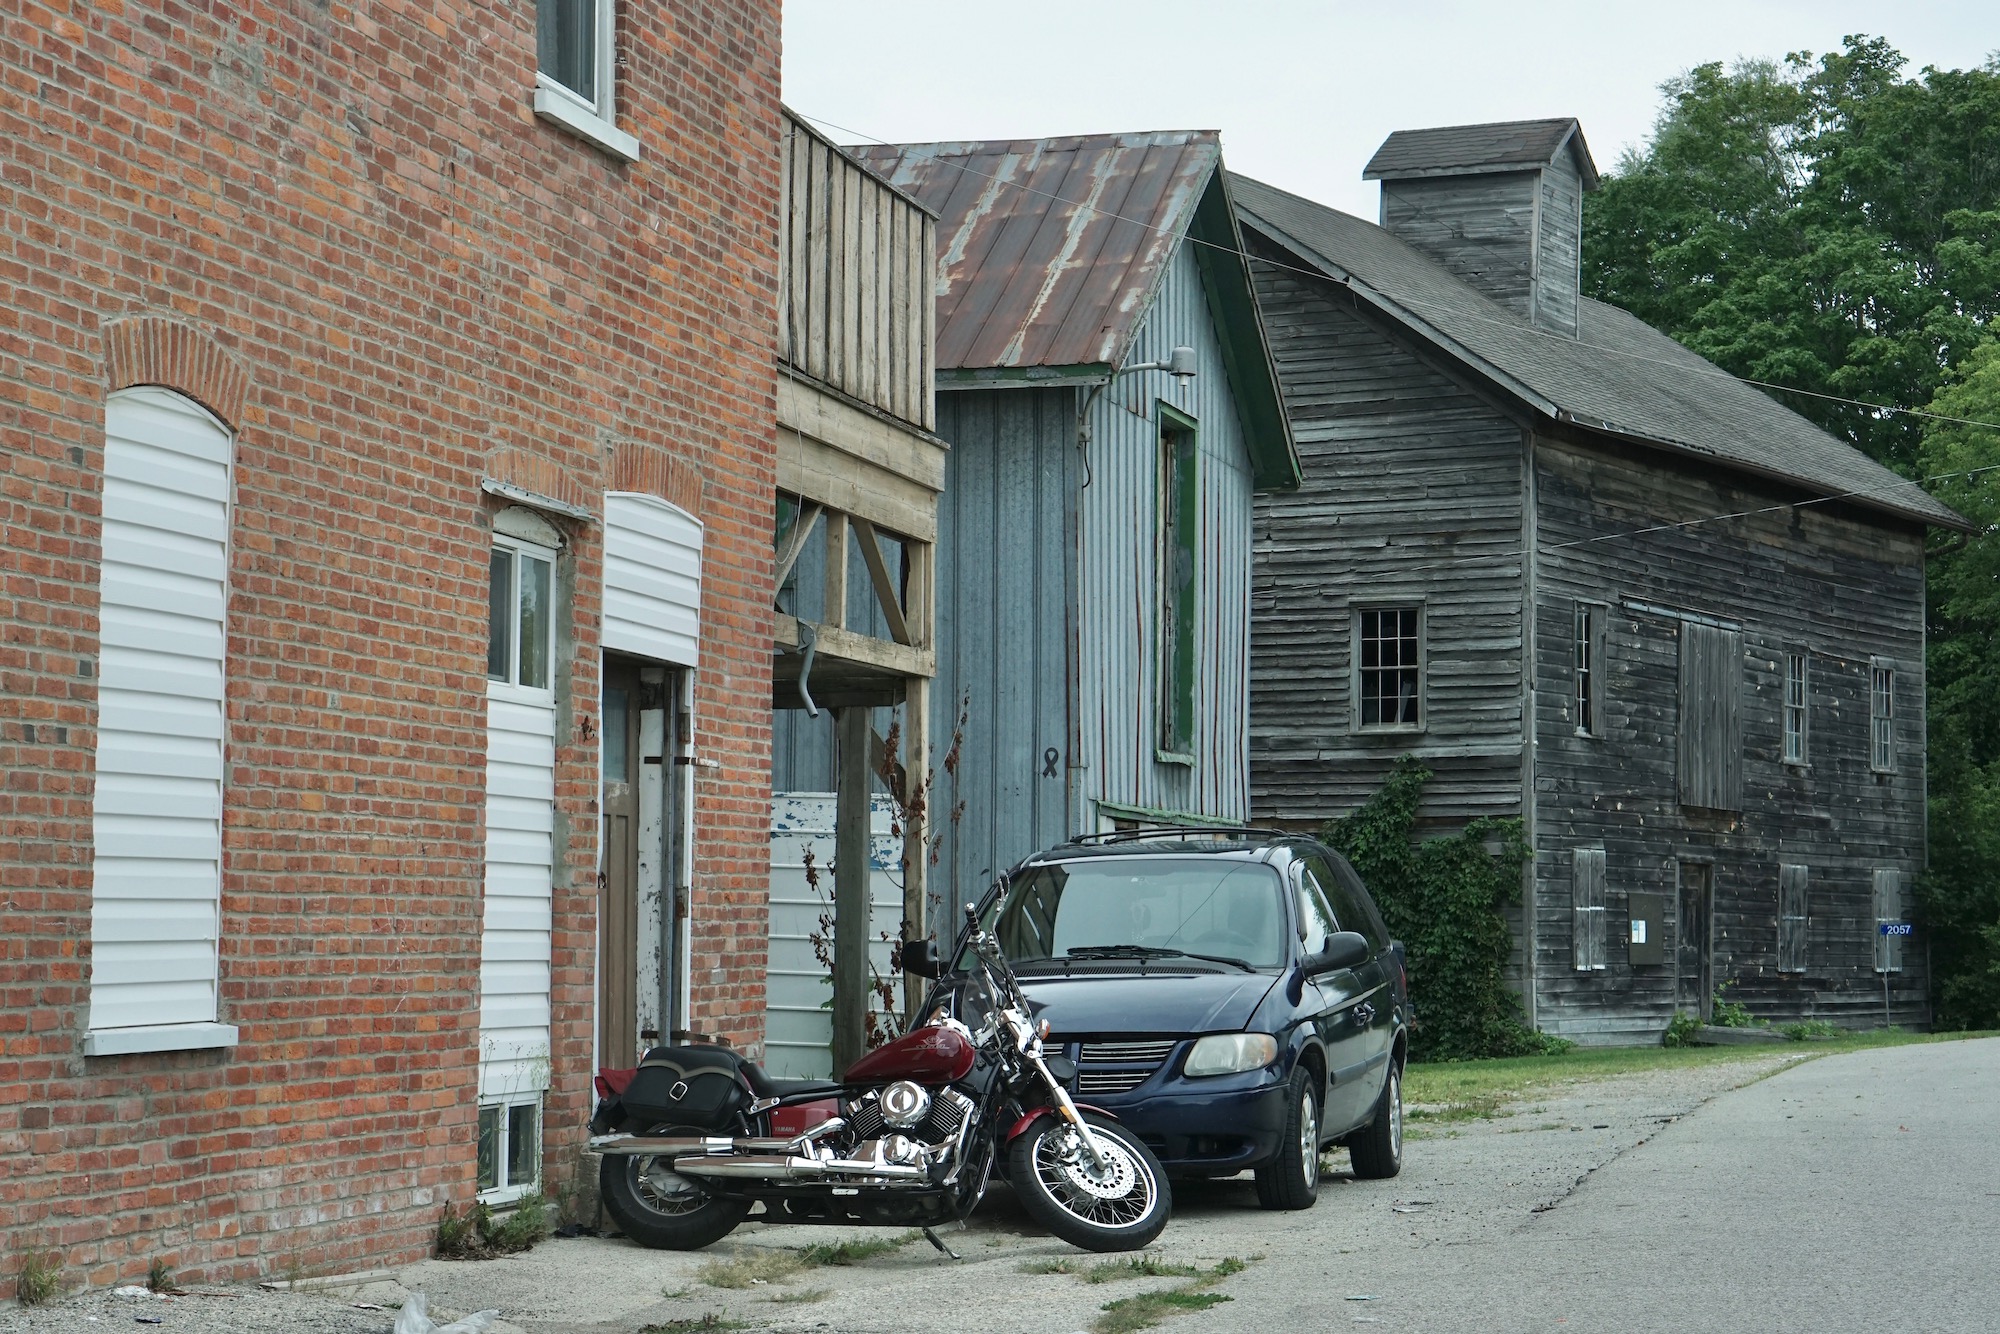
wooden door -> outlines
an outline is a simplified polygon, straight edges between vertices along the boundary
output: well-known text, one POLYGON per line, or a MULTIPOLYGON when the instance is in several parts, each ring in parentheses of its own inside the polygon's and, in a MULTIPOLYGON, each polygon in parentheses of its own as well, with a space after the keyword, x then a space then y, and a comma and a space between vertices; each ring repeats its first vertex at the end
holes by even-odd
POLYGON ((1713 865, 1705 862, 1681 862, 1680 870, 1677 1009, 1697 1014, 1704 1023, 1711 1018, 1714 996, 1713 945, 1713 865))
POLYGON ((636 1063, 639 1054, 637 984, 638 968, 638 793, 640 686, 637 667, 628 660, 607 656, 603 680, 601 753, 603 802, 602 859, 600 873, 598 987, 599 1065, 623 1069, 636 1063))

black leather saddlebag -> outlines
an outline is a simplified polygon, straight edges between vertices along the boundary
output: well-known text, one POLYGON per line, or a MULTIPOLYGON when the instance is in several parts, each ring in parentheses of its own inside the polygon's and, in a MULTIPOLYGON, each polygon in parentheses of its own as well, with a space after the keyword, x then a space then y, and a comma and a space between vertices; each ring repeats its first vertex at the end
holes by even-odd
POLYGON ((748 1108, 752 1097, 739 1074, 739 1059, 726 1048, 711 1046, 658 1047, 647 1054, 620 1098, 627 1127, 642 1131, 664 1125, 718 1132, 734 1129, 740 1114, 748 1108))

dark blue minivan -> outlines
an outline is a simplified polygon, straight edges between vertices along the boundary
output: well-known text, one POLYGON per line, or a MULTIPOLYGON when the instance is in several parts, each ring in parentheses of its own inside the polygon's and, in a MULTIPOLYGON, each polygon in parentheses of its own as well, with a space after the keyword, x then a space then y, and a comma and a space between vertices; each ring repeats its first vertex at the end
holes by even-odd
POLYGON ((1410 1017, 1403 948, 1391 939, 1363 883, 1344 858, 1312 839, 1273 831, 1176 828, 1087 836, 1027 859, 981 904, 980 917, 996 934, 1035 1012, 1050 1025, 1048 1049, 1070 1058, 1075 1099, 1111 1113, 1146 1142, 1170 1172, 1182 1176, 1227 1176, 1254 1168, 1259 1201, 1268 1209, 1310 1208, 1318 1191, 1320 1150, 1331 1143, 1347 1145, 1356 1176, 1382 1179, 1398 1174, 1402 1149, 1401 1079, 1410 1017))

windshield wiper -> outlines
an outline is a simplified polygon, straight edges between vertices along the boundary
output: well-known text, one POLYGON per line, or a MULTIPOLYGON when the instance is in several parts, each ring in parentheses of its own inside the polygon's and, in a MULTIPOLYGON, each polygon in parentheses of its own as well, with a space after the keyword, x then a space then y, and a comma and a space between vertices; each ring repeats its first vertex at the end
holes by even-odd
POLYGON ((1065 951, 1068 958, 1089 959, 1135 958, 1140 960, 1162 958, 1186 958, 1235 966, 1245 971, 1255 971, 1255 967, 1244 959, 1189 952, 1172 948, 1163 948, 1129 944, 1073 947, 1065 951))

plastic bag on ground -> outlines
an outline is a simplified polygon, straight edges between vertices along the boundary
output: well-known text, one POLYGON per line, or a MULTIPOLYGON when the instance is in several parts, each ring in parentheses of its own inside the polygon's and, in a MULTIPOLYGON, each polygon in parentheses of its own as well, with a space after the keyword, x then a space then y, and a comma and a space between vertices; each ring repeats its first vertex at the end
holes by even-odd
POLYGON ((446 1325, 439 1326, 428 1316, 426 1295, 421 1290, 411 1294, 399 1312, 393 1328, 393 1334, 485 1334, 499 1314, 498 1308, 478 1312, 446 1325))

